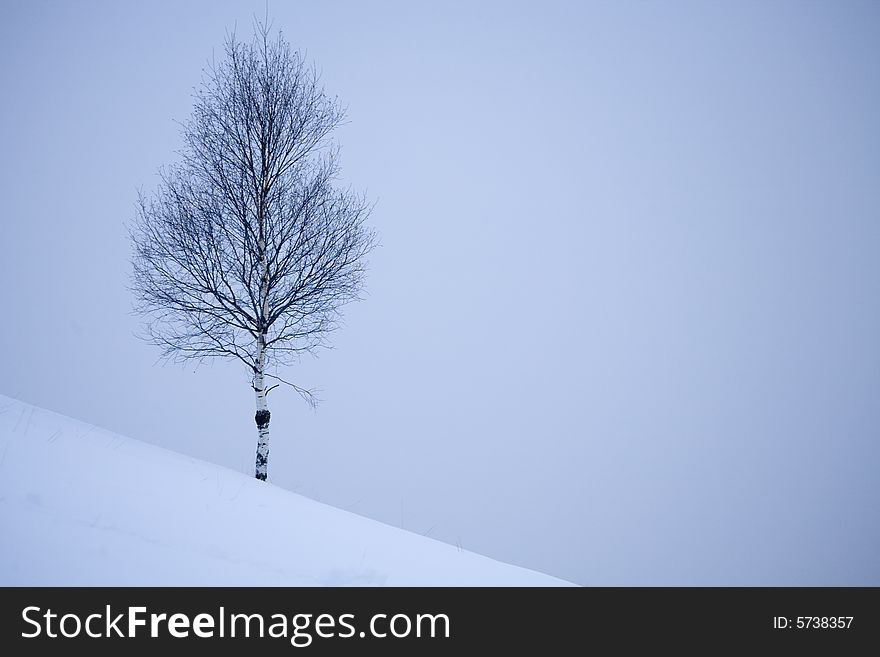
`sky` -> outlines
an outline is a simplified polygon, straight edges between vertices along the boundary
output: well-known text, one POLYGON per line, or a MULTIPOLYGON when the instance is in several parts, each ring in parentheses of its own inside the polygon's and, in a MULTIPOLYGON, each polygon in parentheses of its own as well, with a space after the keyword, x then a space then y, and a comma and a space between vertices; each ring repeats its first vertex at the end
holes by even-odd
MULTIPOLYGON (((268 4, 273 24, 320 69, 326 90, 347 103, 349 122, 337 131, 344 181, 377 202, 370 223, 379 232, 362 302, 348 307, 331 349, 284 370, 284 377, 321 390, 322 404, 313 412, 291 390, 273 390, 269 481, 311 498, 515 564, 588 585, 880 585, 880 55, 880 5, 873 2, 548 2, 534 3, 275 2, 268 4)), ((244 37, 267 6, 262 2, 33 2, 3 2, 0 29, 2 256, 0 260, 0 392, 119 433, 252 473, 256 438, 249 376, 240 364, 161 365, 156 348, 140 341, 128 285, 130 248, 127 233, 138 191, 156 187, 158 167, 173 161, 202 69, 232 28, 244 37)))

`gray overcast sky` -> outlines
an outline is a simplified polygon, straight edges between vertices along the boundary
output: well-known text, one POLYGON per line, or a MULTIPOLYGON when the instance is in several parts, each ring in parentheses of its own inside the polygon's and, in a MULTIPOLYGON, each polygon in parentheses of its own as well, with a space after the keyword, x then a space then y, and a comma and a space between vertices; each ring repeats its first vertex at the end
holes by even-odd
MULTIPOLYGON (((299 384, 322 389, 323 405, 313 413, 291 391, 273 391, 270 481, 307 496, 498 558, 587 584, 880 584, 880 2, 550 2, 546 3, 270 2, 273 24, 319 65, 327 90, 348 102, 350 121, 338 134, 345 180, 378 201, 372 220, 383 244, 372 256, 367 300, 349 308, 334 349, 285 372, 299 384)), ((172 160, 201 69, 232 27, 249 38, 253 14, 264 15, 265 2, 18 2, 3 2, 0 30, 1 253, 0 392, 178 451, 251 473, 256 436, 248 374, 236 363, 159 367, 155 349, 137 340, 127 285, 129 248, 124 223, 132 218, 137 188, 153 188, 158 167, 172 160)))

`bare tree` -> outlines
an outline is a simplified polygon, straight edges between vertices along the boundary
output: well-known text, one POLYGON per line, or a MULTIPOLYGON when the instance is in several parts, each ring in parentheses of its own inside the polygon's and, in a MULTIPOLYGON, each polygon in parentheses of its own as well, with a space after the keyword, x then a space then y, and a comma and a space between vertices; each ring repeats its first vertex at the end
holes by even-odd
POLYGON ((184 143, 178 163, 161 170, 159 188, 150 195, 140 194, 137 216, 131 231, 133 246, 133 286, 139 311, 145 315, 148 339, 161 347, 167 358, 201 360, 214 357, 237 359, 247 365, 256 397, 257 443, 255 477, 266 480, 270 414, 267 402, 270 378, 291 386, 313 405, 312 393, 269 372, 270 364, 290 364, 298 355, 326 345, 327 334, 338 325, 340 306, 358 297, 363 281, 366 255, 375 245, 375 234, 365 225, 370 209, 363 196, 337 187, 338 153, 330 134, 344 119, 344 107, 324 93, 315 69, 279 35, 271 40, 268 26, 260 23, 250 44, 228 36, 223 60, 210 64, 196 93, 191 118, 181 126, 184 143))

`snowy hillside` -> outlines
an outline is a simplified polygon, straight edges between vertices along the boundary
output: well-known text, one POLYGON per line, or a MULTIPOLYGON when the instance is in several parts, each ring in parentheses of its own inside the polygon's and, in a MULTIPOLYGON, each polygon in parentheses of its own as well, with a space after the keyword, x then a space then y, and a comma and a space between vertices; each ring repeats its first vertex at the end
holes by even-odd
POLYGON ((456 585, 473 586, 496 585, 552 586, 569 584, 549 576, 501 562, 328 506, 230 470, 137 441, 0 395, 0 585, 456 585))

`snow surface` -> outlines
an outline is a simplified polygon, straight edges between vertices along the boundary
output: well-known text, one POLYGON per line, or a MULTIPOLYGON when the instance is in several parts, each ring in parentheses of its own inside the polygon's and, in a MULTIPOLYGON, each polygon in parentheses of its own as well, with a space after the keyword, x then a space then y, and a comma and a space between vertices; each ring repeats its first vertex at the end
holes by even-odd
POLYGON ((0 395, 0 585, 101 585, 410 586, 549 586, 572 585, 564 580, 507 564, 320 503, 231 470, 166 450, 0 395))

